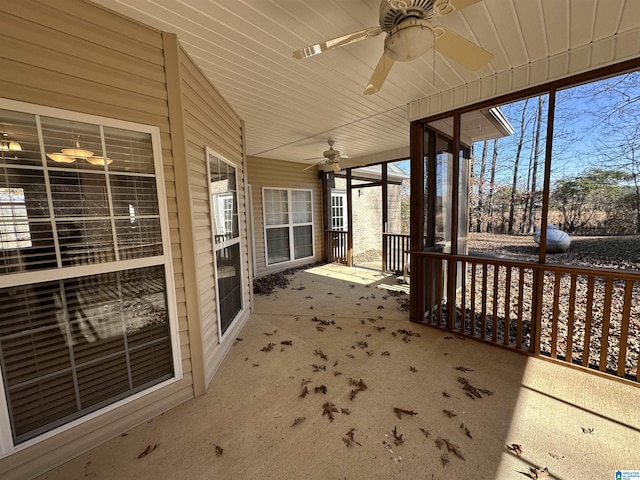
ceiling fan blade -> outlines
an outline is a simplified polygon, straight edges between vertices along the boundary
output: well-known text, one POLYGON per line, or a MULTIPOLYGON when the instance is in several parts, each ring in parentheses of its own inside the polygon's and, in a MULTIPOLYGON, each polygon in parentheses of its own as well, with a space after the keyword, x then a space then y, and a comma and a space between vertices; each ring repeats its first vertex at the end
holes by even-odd
POLYGON ((393 59, 383 53, 374 71, 364 92, 365 95, 369 95, 377 93, 381 88, 389 73, 394 63, 393 59))
POLYGON ((436 37, 434 49, 445 56, 472 71, 475 71, 487 65, 493 57, 491 53, 485 50, 451 30, 439 25, 434 30, 436 37))
POLYGON ((324 52, 328 50, 340 47, 363 40, 367 38, 379 35, 383 30, 379 27, 371 27, 366 29, 339 37, 317 44, 299 49, 293 52, 293 57, 297 59, 301 59, 310 57, 324 52))

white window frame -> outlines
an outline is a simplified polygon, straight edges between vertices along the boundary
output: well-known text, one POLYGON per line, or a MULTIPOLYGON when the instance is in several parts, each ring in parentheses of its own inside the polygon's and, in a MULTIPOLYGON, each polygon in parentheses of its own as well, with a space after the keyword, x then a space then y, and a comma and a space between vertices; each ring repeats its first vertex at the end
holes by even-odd
POLYGON ((331 203, 330 207, 331 209, 330 215, 331 227, 332 230, 347 231, 348 230, 347 219, 347 195, 345 191, 331 191, 331 203), (341 216, 335 216, 333 210, 335 208, 333 204, 333 198, 342 198, 342 204, 340 207, 342 211, 341 216), (342 222, 342 228, 336 229, 333 224, 334 222, 334 218, 341 218, 342 222))
POLYGON ((9 209, 11 214, 4 216, 0 210, 0 250, 6 250, 23 248, 32 246, 31 235, 24 194, 24 190, 20 188, 4 187, 0 187, 0 209, 9 209), (21 190, 21 201, 16 201, 12 190, 21 190), (9 198, 7 202, 1 201, 5 195, 9 198), (20 229, 26 226, 26 232, 20 229), (6 227, 13 227, 12 229, 6 230, 6 227), (25 238, 19 238, 22 233, 25 238), (4 190, 10 190, 5 193, 4 190))
MULTIPOLYGON (((126 260, 118 260, 106 263, 14 273, 0 275, 0 289, 49 281, 68 279, 85 275, 90 270, 91 274, 101 274, 151 266, 163 266, 166 279, 166 301, 174 376, 149 388, 118 401, 16 445, 14 444, 2 374, 0 369, 0 458, 30 447, 132 402, 183 379, 177 305, 171 248, 169 221, 164 181, 161 139, 159 127, 125 121, 0 98, 0 109, 11 110, 26 113, 80 122, 150 134, 152 146, 163 254, 157 256, 126 260)), ((40 148, 44 169, 48 168, 43 147, 40 148)))
MULTIPOLYGON (((243 253, 244 249, 240 227, 241 224, 240 219, 238 192, 239 178, 238 172, 242 169, 233 162, 209 147, 205 147, 206 163, 206 177, 211 219, 213 257, 216 299, 216 313, 218 337, 220 344, 228 336, 229 332, 234 331, 233 327, 236 321, 244 315, 247 307, 244 296, 245 283, 244 272, 245 259, 243 253), (224 209, 213 198, 213 192, 211 186, 211 181, 210 156, 215 156, 218 160, 227 164, 235 169, 235 183, 236 199, 238 211, 238 236, 232 239, 226 240, 220 243, 216 244, 215 239, 217 226, 215 219, 215 212, 217 209, 224 219, 224 209), (240 310, 231 321, 225 332, 222 332, 222 323, 220 313, 220 308, 218 288, 218 271, 216 255, 218 251, 237 244, 239 245, 240 277, 240 290, 241 306, 240 310)), ((226 230, 225 226, 221 227, 226 230)))
POLYGON ((282 265, 287 265, 293 262, 301 262, 315 257, 314 225, 313 190, 309 189, 295 188, 271 187, 262 186, 262 193, 263 225, 265 266, 282 265), (274 190, 287 191, 288 218, 290 222, 283 224, 267 225, 265 213, 265 190, 274 190), (289 260, 285 261, 269 263, 267 239, 267 229, 288 228, 289 248, 289 260), (311 222, 293 223, 292 192, 295 191, 310 192, 311 204, 311 222), (312 246, 312 254, 309 256, 295 259, 294 228, 301 226, 311 226, 312 246))

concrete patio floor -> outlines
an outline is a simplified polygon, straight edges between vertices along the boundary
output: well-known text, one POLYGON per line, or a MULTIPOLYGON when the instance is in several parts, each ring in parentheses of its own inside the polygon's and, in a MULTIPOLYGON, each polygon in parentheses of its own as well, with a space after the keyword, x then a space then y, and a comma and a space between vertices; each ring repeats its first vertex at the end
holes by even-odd
POLYGON ((523 479, 534 468, 548 467, 549 479, 615 479, 615 470, 640 470, 640 388, 461 338, 408 321, 408 312, 400 309, 404 295, 388 293, 405 289, 394 277, 385 278, 377 272, 329 265, 296 272, 286 290, 278 289, 270 296, 255 296, 256 309, 211 383, 208 393, 169 411, 39 477, 47 480, 94 479, 455 479, 523 479), (464 377, 471 386, 492 392, 470 397, 458 377, 464 377), (329 401, 335 406, 333 422, 322 408, 329 401), (521 457, 506 447, 511 444, 521 444, 521 457), (158 445, 150 454, 137 458, 150 446, 158 445), (395 407, 416 413, 395 413, 395 407), (309 393, 301 398, 305 382, 309 393))

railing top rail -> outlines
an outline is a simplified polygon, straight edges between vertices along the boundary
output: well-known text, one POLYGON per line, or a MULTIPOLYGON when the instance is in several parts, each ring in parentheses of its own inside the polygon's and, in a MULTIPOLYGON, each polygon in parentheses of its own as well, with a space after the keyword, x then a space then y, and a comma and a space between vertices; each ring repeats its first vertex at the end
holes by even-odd
POLYGON ((543 270, 552 272, 569 273, 579 275, 593 276, 618 279, 623 280, 640 281, 640 271, 606 268, 590 267, 548 263, 543 263, 513 260, 501 258, 492 258, 464 255, 455 255, 444 253, 420 251, 413 250, 408 252, 410 255, 418 257, 437 258, 448 260, 461 261, 471 263, 496 265, 537 270, 543 270))

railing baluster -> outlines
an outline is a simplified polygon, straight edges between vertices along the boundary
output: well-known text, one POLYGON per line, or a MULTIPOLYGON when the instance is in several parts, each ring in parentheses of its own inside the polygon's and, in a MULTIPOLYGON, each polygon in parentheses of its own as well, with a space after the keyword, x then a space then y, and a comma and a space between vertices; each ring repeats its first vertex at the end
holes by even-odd
MULTIPOLYGON (((481 337, 484 341, 486 338, 486 325, 487 303, 487 295, 483 293, 482 298, 481 323, 481 337)), ((483 262, 482 283, 481 291, 486 293, 487 289, 487 270, 488 264, 483 262)))
POLYGON ((624 302, 623 306, 621 330, 620 336, 617 372, 618 376, 622 377, 626 377, 626 359, 629 325, 630 321, 632 298, 634 283, 633 281, 627 280, 625 284, 624 302))
POLYGON ((460 262, 461 266, 461 273, 462 273, 460 278, 461 282, 461 294, 460 317, 460 332, 465 334, 466 330, 466 296, 467 274, 467 262, 462 261, 464 262, 460 262))
POLYGON ((475 313, 476 291, 476 273, 477 263, 473 262, 471 265, 471 276, 470 287, 471 291, 470 308, 470 323, 471 335, 474 336, 476 335, 476 317, 475 313))
POLYGON ((506 267, 506 271, 504 303, 504 345, 509 345, 510 333, 510 306, 511 284, 511 267, 506 267))
POLYGON ((593 315, 593 299, 595 278, 589 275, 587 283, 587 301, 585 317, 585 327, 583 345, 582 366, 588 367, 590 352, 591 330, 593 315))
POLYGON ((569 363, 573 363, 573 337, 574 333, 575 311, 576 292, 577 284, 577 274, 571 274, 571 283, 569 297, 569 306, 567 324, 568 329, 567 332, 567 346, 566 359, 569 363))
POLYGON ((524 281, 525 271, 523 267, 519 267, 518 294, 518 309, 517 322, 516 345, 517 350, 522 348, 523 324, 524 286, 524 281))
POLYGON ((492 339, 494 343, 497 342, 498 318, 498 293, 499 295, 498 286, 499 273, 500 267, 494 264, 493 285, 493 290, 492 321, 492 339))
POLYGON ((557 340, 558 332, 559 310, 560 293, 561 273, 558 271, 556 271, 554 277, 554 293, 553 304, 551 342, 551 349, 550 354, 551 358, 557 358, 557 350, 558 344, 557 340))
POLYGON ((613 278, 606 278, 605 293, 603 313, 602 326, 599 367, 600 371, 607 371, 607 365, 609 342, 609 332, 611 308, 611 302, 613 287, 613 278))

